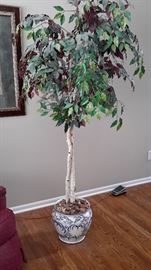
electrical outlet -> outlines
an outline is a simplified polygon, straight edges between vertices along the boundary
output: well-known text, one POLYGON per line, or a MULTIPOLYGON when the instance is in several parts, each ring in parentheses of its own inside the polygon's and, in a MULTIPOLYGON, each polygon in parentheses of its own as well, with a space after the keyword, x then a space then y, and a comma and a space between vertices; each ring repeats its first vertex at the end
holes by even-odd
POLYGON ((151 160, 151 150, 149 150, 148 153, 148 160, 151 160))

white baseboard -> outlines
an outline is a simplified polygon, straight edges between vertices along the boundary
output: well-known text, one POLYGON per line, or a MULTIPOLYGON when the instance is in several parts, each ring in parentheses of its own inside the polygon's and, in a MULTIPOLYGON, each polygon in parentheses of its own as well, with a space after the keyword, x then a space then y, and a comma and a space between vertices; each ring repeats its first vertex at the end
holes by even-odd
MULTIPOLYGON (((79 192, 76 193, 76 196, 79 197, 87 197, 95 195, 104 193, 109 192, 119 185, 122 185, 126 187, 130 187, 143 184, 150 183, 151 181, 151 175, 150 177, 142 178, 134 180, 128 181, 126 181, 110 185, 87 190, 79 192)), ((25 204, 11 208, 15 214, 21 213, 29 211, 34 210, 52 205, 53 205, 59 200, 64 198, 64 196, 61 196, 53 198, 44 200, 43 200, 31 203, 25 204)))

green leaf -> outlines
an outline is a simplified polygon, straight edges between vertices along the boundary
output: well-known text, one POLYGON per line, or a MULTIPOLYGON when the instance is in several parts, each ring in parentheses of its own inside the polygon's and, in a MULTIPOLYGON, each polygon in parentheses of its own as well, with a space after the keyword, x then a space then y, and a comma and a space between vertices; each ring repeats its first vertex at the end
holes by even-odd
POLYGON ((133 65, 136 61, 136 59, 134 58, 130 61, 130 65, 133 65))
POLYGON ((33 39, 33 32, 29 32, 28 36, 27 34, 27 38, 29 41, 32 37, 33 39))
POLYGON ((88 104, 89 100, 85 99, 87 100, 83 100, 81 103, 82 106, 84 106, 88 104))
POLYGON ((89 102, 86 108, 87 112, 90 113, 94 110, 94 107, 92 102, 89 102))
POLYGON ((139 74, 139 78, 141 79, 145 73, 145 68, 146 67, 142 66, 140 71, 139 74))
POLYGON ((41 22, 43 22, 49 20, 49 16, 47 15, 42 15, 44 14, 40 15, 36 14, 38 15, 30 15, 33 19, 35 24, 37 25, 38 24, 41 22))
POLYGON ((116 49, 117 49, 115 45, 116 44, 112 44, 111 48, 114 53, 116 53, 116 49))
POLYGON ((99 120, 101 120, 101 114, 98 110, 96 113, 96 118, 99 120))
POLYGON ((74 15, 73 13, 69 18, 69 23, 73 22, 76 17, 75 13, 74 15))
POLYGON ((129 44, 126 43, 125 46, 124 46, 126 51, 128 52, 130 48, 129 44))
POLYGON ((104 52, 111 46, 113 41, 112 36, 110 36, 110 37, 103 49, 104 52))
POLYGON ((116 8, 116 3, 113 3, 109 6, 108 11, 111 12, 116 8))
POLYGON ((106 7, 108 3, 108 0, 103 0, 101 1, 104 8, 105 7, 106 7))
POLYGON ((23 23, 23 29, 26 31, 30 31, 32 29, 33 23, 33 19, 30 17, 26 19, 23 23))
POLYGON ((106 31, 104 32, 103 32, 102 36, 103 40, 109 40, 110 37, 106 31))
POLYGON ((80 21, 78 17, 77 16, 75 23, 76 27, 79 27, 80 23, 80 21))
POLYGON ((84 11, 87 11, 85 12, 89 11, 91 6, 90 7, 90 3, 88 3, 84 5, 84 11))
POLYGON ((60 126, 64 123, 64 119, 60 119, 60 121, 59 119, 57 123, 56 126, 60 126))
POLYGON ((118 20, 119 19, 119 20, 122 20, 120 19, 120 11, 119 8, 114 8, 114 10, 112 11, 115 18, 118 20), (117 18, 118 18, 118 19, 117 18))
POLYGON ((62 13, 57 13, 54 17, 54 19, 59 19, 62 15, 62 13))
POLYGON ((70 107, 68 111, 68 116, 72 115, 73 113, 73 107, 70 107))
POLYGON ((107 97, 105 93, 101 93, 101 100, 105 102, 107 99, 107 97))
POLYGON ((82 67, 84 74, 86 73, 86 66, 83 62, 82 67))
POLYGON ((126 18, 130 21, 131 21, 131 15, 130 11, 125 11, 124 15, 125 15, 126 18))
POLYGON ((77 104, 75 104, 74 109, 75 112, 78 113, 79 107, 77 104))
POLYGON ((65 105, 64 109, 68 109, 73 106, 72 105, 71 103, 67 103, 69 104, 65 105))
POLYGON ((63 7, 59 6, 54 6, 54 8, 58 11, 64 11, 63 7))
POLYGON ((83 80, 85 81, 82 81, 81 86, 82 90, 86 92, 87 94, 89 90, 89 83, 88 85, 87 81, 83 80))
POLYGON ((114 37, 113 41, 115 46, 118 47, 119 45, 119 40, 117 36, 115 37, 114 37))
POLYGON ((65 15, 63 13, 60 18, 60 24, 63 25, 65 21, 65 15))
POLYGON ((117 111, 117 108, 114 108, 113 112, 112 110, 112 117, 114 117, 117 113, 118 109, 117 111))
POLYGON ((42 112, 44 108, 45 111, 47 108, 46 104, 44 102, 40 102, 40 107, 41 105, 40 109, 42 112))
POLYGON ((60 40, 60 44, 64 49, 66 47, 66 43, 62 40, 60 40))
POLYGON ((113 127, 117 125, 118 124, 118 120, 115 120, 111 125, 110 127, 112 128, 113 127))
POLYGON ((28 66, 28 71, 30 71, 30 73, 34 74, 36 70, 35 65, 35 63, 31 62, 30 62, 28 66))
POLYGON ((42 29, 38 29, 34 34, 35 34, 35 38, 34 36, 35 40, 39 37, 42 37, 43 32, 44 33, 42 29))
POLYGON ((137 68, 134 72, 133 76, 134 74, 134 76, 138 74, 140 70, 140 68, 137 68))
POLYGON ((119 50, 122 51, 123 51, 124 45, 125 44, 121 43, 119 45, 119 50))
POLYGON ((40 115, 43 116, 44 116, 48 115, 48 111, 42 111, 40 115))
MULTIPOLYGON (((126 9, 124 3, 123 4, 121 0, 119 2, 120 9, 123 11, 126 9)), ((124 0, 126 1, 128 0, 124 0)))
POLYGON ((121 117, 119 120, 119 122, 117 126, 117 131, 122 127, 123 121, 121 117))
POLYGON ((99 108, 101 112, 105 114, 106 112, 105 108, 101 105, 99 108))

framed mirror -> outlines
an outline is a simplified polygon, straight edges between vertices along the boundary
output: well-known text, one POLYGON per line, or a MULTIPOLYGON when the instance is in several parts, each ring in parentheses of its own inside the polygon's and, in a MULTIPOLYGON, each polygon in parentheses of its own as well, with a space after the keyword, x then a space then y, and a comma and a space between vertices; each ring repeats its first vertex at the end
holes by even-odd
POLYGON ((19 8, 17 7, 0 5, 0 117, 8 116, 12 116, 23 115, 25 114, 24 102, 21 96, 22 86, 22 82, 19 78, 18 73, 18 64, 21 57, 21 44, 20 35, 19 33, 16 39, 16 27, 20 21, 20 15, 19 8))

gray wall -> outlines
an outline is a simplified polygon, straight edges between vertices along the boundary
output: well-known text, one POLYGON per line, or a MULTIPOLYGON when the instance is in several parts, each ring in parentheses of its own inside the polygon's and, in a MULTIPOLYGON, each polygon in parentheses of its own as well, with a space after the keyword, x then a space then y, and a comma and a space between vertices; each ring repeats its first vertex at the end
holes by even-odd
MULTIPOLYGON (((151 147, 151 123, 150 119, 151 111, 151 93, 150 88, 151 76, 151 55, 150 51, 151 45, 151 19, 150 15, 151 5, 151 0, 132 0, 135 7, 133 11, 132 26, 133 30, 138 34, 145 55, 146 73, 145 77, 141 81, 136 78, 136 92, 132 92, 129 84, 115 80, 118 96, 126 105, 124 120, 124 126, 118 133, 109 128, 111 121, 107 117, 99 121, 94 119, 89 126, 80 130, 76 130, 76 159, 77 191, 79 191, 111 184, 123 181, 146 177, 151 175, 151 162, 147 160, 147 152, 151 147)), ((37 105, 36 100, 27 103, 27 116, 0 118, 0 184, 5 185, 7 189, 9 206, 15 206, 40 200, 55 197, 64 194, 64 181, 66 173, 66 147, 65 136, 62 128, 56 128, 54 122, 44 117, 40 117, 36 111, 37 105)), ((20 6, 22 11, 22 17, 29 13, 48 13, 53 16, 53 11, 52 6, 59 4, 67 5, 65 0, 60 1, 52 0, 0 0, 0 4, 6 4, 20 6)))

